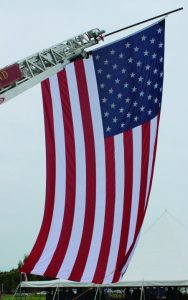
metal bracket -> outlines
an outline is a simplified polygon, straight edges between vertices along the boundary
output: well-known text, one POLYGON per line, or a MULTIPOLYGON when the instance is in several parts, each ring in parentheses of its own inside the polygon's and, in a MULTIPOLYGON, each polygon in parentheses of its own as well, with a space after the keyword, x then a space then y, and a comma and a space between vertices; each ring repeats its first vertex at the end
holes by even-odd
POLYGON ((53 46, 47 49, 41 51, 17 62, 20 68, 23 75, 23 78, 16 81, 0 89, 0 104, 5 102, 37 84, 48 77, 53 75, 59 71, 69 63, 75 59, 80 56, 84 58, 89 57, 85 49, 99 43, 100 40, 102 40, 102 34, 106 31, 97 29, 93 29, 80 35, 74 37, 59 44, 53 46))

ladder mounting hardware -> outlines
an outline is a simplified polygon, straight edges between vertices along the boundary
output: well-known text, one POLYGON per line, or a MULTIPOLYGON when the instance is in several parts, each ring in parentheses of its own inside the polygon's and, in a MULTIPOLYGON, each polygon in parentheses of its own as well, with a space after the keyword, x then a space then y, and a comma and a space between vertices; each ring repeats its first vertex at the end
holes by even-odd
POLYGON ((14 97, 37 84, 49 77, 55 74, 59 71, 69 63, 73 61, 78 57, 82 57, 86 58, 88 55, 85 49, 99 43, 100 40, 103 40, 103 36, 104 30, 100 30, 96 28, 67 40, 61 43, 39 52, 17 62, 20 70, 23 76, 17 80, 7 85, 0 88, 0 104, 4 103, 8 100, 14 97))

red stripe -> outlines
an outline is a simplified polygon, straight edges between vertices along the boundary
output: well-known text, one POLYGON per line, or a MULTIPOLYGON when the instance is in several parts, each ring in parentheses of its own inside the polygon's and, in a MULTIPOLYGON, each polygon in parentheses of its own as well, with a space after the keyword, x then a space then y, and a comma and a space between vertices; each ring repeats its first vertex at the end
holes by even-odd
POLYGON ((95 272, 92 282, 97 283, 101 283, 104 279, 105 274, 107 266, 110 249, 113 227, 114 220, 115 200, 115 159, 114 138, 110 137, 105 139, 105 143, 106 175, 106 198, 105 219, 103 233, 103 234, 100 251, 96 269, 95 272))
POLYGON ((75 152, 75 148, 74 133, 72 116, 71 107, 68 88, 67 79, 65 71, 58 72, 58 81, 61 100, 62 106, 63 117, 65 138, 65 144, 66 166, 66 186, 65 203, 64 216, 62 225, 61 232, 58 244, 51 261, 49 265, 44 274, 45 276, 56 277, 59 270, 64 259, 66 253, 70 238, 73 224, 74 212, 75 204, 76 182, 76 171, 75 152))
MULTIPOLYGON (((148 203, 150 193, 151 189, 152 181, 153 177, 154 169, 156 154, 157 146, 158 136, 158 132, 160 116, 159 114, 157 121, 157 130, 155 142, 154 149, 154 153, 152 165, 152 172, 150 182, 149 190, 147 198, 147 202, 146 207, 144 212, 142 222, 144 219, 148 203)), ((130 248, 126 254, 126 256, 124 258, 120 267, 120 270, 123 269, 135 245, 138 234, 137 233, 137 237, 135 234, 134 240, 131 247, 130 248)))
POLYGON ((42 253, 45 246, 48 235, 50 229, 53 211, 54 204, 55 184, 55 152, 54 129, 52 102, 49 80, 48 79, 42 82, 43 107, 44 111, 45 130, 46 150, 46 194, 45 207, 43 219, 40 231, 37 239, 31 253, 25 263, 21 270, 23 272, 30 273, 39 259, 42 253))
POLYGON ((116 268, 114 273, 113 282, 117 282, 119 280, 121 269, 123 259, 124 259, 127 246, 129 231, 130 220, 131 212, 132 194, 133 180, 133 141, 132 130, 130 130, 124 133, 124 154, 125 174, 124 195, 123 219, 122 221, 121 234, 119 247, 117 259, 116 268))
POLYGON ((92 238, 94 223, 95 210, 96 190, 96 174, 95 151, 94 138, 91 115, 87 85, 83 61, 79 60, 80 61, 75 62, 75 69, 77 81, 80 104, 83 126, 85 146, 86 164, 86 204, 85 213, 84 224, 81 241, 76 260, 69 278, 69 280, 80 281, 86 264, 92 238))
POLYGON ((151 191, 152 181, 153 181, 154 169, 156 157, 157 147, 158 137, 159 125, 160 117, 160 113, 157 118, 157 129, 154 148, 154 153, 152 165, 152 169, 150 182, 148 194, 147 200, 145 208, 145 214, 147 209, 150 193, 151 191))
POLYGON ((140 195, 139 200, 139 204, 138 211, 136 228, 135 233, 135 239, 136 239, 141 228, 143 221, 145 208, 146 194, 147 185, 148 171, 149 158, 150 142, 150 122, 148 122, 142 125, 142 155, 141 176, 140 195))
MULTIPOLYGON (((145 212, 144 208, 145 208, 146 195, 147 183, 148 169, 149 159, 150 139, 150 122, 148 122, 142 125, 142 158, 141 163, 142 161, 141 168, 141 178, 140 191, 139 202, 137 220, 134 238, 133 243, 130 248, 130 252, 128 248, 128 253, 126 256, 126 258, 121 266, 121 270, 123 268, 130 256, 136 241, 142 225, 144 220, 145 212)), ((118 274, 121 276, 121 273, 118 274)))

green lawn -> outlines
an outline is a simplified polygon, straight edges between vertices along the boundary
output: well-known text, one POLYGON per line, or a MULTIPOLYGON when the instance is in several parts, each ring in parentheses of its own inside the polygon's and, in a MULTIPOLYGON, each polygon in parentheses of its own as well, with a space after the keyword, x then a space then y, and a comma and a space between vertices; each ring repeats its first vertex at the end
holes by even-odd
MULTIPOLYGON (((46 298, 45 296, 41 295, 28 294, 27 296, 21 296, 23 297, 17 296, 16 297, 15 295, 14 300, 45 300, 46 298)), ((13 296, 14 295, 3 295, 1 299, 2 300, 11 300, 13 296)))

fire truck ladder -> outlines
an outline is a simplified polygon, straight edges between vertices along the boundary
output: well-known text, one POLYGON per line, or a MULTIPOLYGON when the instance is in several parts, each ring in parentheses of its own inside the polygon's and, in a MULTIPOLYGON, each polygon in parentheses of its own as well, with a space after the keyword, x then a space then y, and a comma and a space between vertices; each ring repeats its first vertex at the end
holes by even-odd
POLYGON ((179 11, 183 9, 183 7, 176 9, 139 22, 109 33, 103 36, 101 35, 106 32, 104 30, 94 29, 77 36, 47 49, 37 53, 25 59, 19 61, 13 66, 21 76, 17 76, 15 80, 2 84, 3 79, 8 79, 4 78, 8 73, 7 69, 11 70, 11 65, 1 70, 0 71, 0 104, 1 104, 16 96, 47 78, 53 75, 59 71, 63 68, 69 63, 79 57, 87 57, 88 53, 83 49, 85 49, 99 43, 99 41, 105 37, 112 35, 116 33, 139 25, 158 18, 164 17, 168 15, 179 11))
POLYGON ((0 88, 0 104, 5 102, 16 96, 63 69, 69 63, 79 57, 87 57, 87 53, 85 49, 99 43, 102 38, 102 34, 106 31, 97 29, 93 29, 85 33, 74 37, 61 43, 39 52, 33 55, 19 61, 17 63, 22 75, 22 78, 16 80, 7 85, 0 88))

